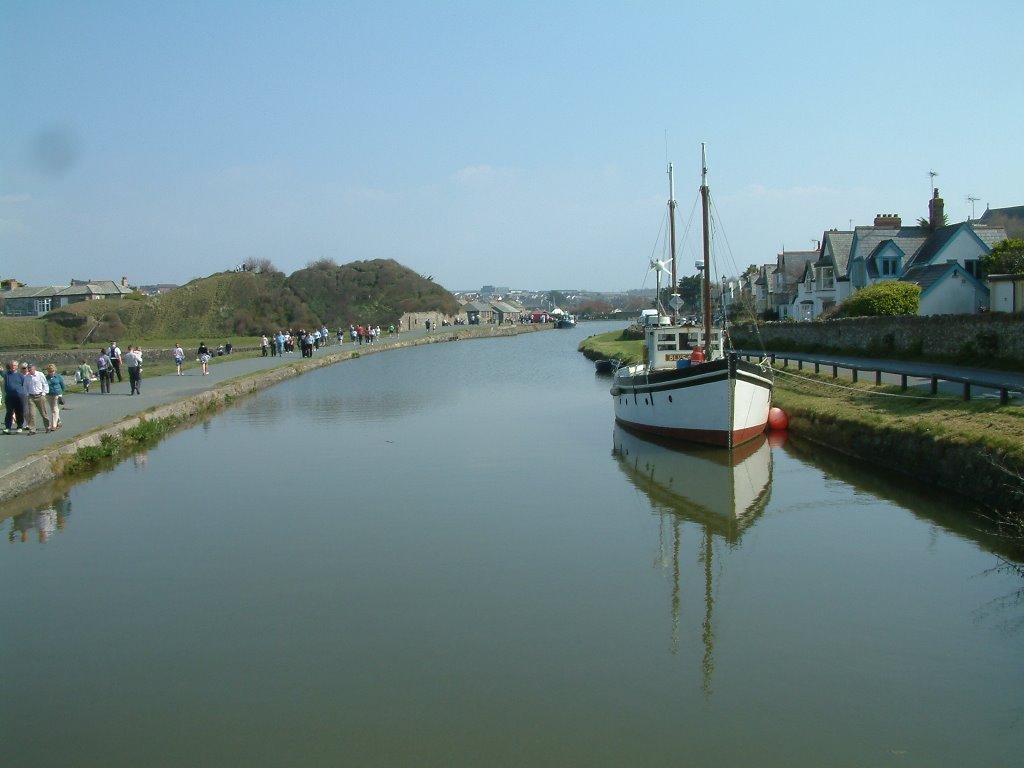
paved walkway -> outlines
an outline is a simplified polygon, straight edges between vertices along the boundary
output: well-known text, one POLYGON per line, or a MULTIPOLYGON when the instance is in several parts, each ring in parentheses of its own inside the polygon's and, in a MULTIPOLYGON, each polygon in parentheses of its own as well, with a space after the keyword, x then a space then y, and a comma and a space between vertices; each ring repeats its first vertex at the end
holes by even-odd
MULTIPOLYGON (((186 361, 184 376, 173 374, 147 377, 144 371, 140 394, 132 397, 126 371, 122 382, 114 382, 110 394, 101 394, 98 381, 92 382, 89 393, 67 393, 61 415, 62 429, 46 434, 40 419, 36 413, 37 434, 0 434, 0 469, 12 466, 32 454, 98 429, 112 425, 127 417, 143 413, 151 408, 182 400, 214 389, 226 381, 261 371, 292 364, 303 360, 297 351, 283 356, 251 357, 224 356, 214 358, 209 367, 210 374, 203 377, 200 365, 193 360, 186 361)), ((422 331, 411 331, 396 337, 385 338, 373 347, 349 343, 328 345, 313 353, 315 358, 339 352, 351 352, 357 350, 384 349, 398 341, 424 335, 422 331)))

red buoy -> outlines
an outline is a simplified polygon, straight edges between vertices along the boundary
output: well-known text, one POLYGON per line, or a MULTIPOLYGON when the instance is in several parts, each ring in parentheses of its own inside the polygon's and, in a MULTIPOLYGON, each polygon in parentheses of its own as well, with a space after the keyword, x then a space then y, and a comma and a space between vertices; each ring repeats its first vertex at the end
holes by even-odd
POLYGON ((773 407, 769 409, 768 420, 768 425, 771 430, 785 430, 788 426, 788 416, 781 408, 773 407))

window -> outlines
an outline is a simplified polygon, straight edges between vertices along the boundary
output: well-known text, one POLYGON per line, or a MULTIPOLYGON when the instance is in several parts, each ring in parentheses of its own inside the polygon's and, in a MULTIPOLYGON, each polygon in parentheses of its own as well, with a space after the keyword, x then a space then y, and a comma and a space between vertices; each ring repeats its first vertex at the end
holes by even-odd
POLYGON ((43 314, 49 312, 51 309, 51 298, 35 299, 35 308, 37 314, 43 314))
POLYGON ((834 270, 830 267, 822 267, 819 272, 820 278, 820 287, 825 290, 829 290, 834 288, 834 270))

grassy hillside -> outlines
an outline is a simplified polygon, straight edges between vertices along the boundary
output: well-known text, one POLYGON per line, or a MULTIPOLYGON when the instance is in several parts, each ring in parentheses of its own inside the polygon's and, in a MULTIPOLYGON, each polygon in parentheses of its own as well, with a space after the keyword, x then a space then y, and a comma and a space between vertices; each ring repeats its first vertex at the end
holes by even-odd
POLYGON ((226 272, 195 280, 173 291, 154 297, 132 296, 117 300, 104 300, 74 304, 38 319, 0 318, 0 349, 76 346, 108 339, 226 338, 232 336, 257 336, 265 332, 327 324, 332 330, 341 325, 369 323, 385 326, 396 322, 405 312, 434 310, 454 315, 460 305, 447 290, 392 260, 372 260, 339 266, 329 262, 319 262, 288 277, 281 273, 226 272))

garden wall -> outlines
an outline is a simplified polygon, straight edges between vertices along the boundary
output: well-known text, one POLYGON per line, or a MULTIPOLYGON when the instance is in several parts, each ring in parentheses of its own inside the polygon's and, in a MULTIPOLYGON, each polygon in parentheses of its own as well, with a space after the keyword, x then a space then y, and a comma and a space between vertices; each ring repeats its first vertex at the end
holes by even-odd
POLYGON ((998 361, 1002 365, 1016 365, 1024 367, 1024 316, 1017 314, 992 313, 975 315, 912 316, 852 318, 807 322, 775 322, 758 325, 738 325, 730 329, 733 342, 738 348, 777 351, 826 352, 894 358, 944 358, 979 366, 998 361))

